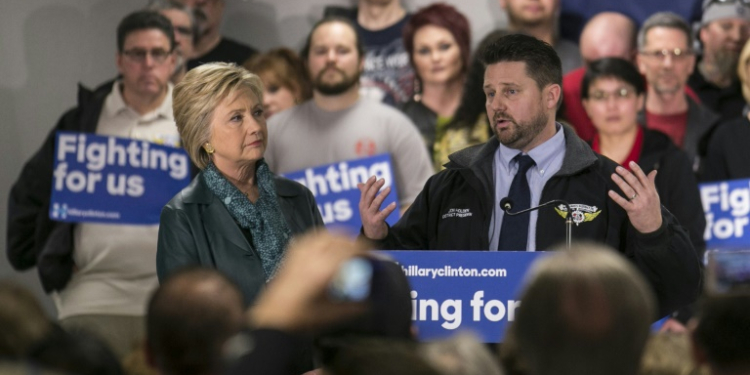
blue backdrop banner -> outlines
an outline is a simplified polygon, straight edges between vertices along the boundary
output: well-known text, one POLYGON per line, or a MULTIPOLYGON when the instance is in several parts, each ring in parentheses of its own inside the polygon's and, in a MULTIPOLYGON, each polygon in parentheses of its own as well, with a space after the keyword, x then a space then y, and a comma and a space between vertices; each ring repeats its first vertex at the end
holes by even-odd
POLYGON ((69 132, 57 132, 50 211, 50 218, 60 221, 135 224, 149 225, 158 223, 162 207, 176 194, 190 182, 190 168, 189 157, 183 149, 160 145, 142 140, 69 132))
MULTIPOLYGON (((398 198, 390 154, 382 154, 371 157, 334 163, 283 174, 285 177, 296 181, 306 186, 314 195, 324 222, 328 228, 336 228, 350 234, 355 235, 359 233, 361 225, 359 209, 360 192, 356 184, 366 182, 372 175, 385 180, 383 188, 391 186, 392 190, 382 205, 383 208, 392 202, 398 202, 398 198)), ((395 224, 399 217, 398 208, 385 220, 391 225, 395 224)))
POLYGON ((545 252, 518 252, 460 251, 384 251, 399 263, 409 280, 411 286, 412 310, 412 318, 418 329, 420 340, 427 341, 448 337, 460 330, 469 330, 479 335, 485 342, 494 343, 502 341, 507 322, 514 320, 515 310, 520 304, 519 296, 524 276, 533 261, 546 254, 545 252))
POLYGON ((731 249, 750 248, 750 204, 750 179, 744 179, 709 183, 704 183, 699 185, 702 202, 706 217, 706 228, 704 234, 708 249, 731 249))

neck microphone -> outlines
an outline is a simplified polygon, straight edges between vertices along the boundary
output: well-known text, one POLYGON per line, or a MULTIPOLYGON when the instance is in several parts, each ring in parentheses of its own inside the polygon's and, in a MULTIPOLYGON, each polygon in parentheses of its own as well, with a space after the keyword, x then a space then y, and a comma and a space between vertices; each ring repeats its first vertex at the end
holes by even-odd
POLYGON ((566 214, 565 218, 566 230, 566 246, 569 250, 571 246, 572 236, 572 214, 569 203, 566 201, 557 199, 549 201, 534 207, 515 212, 510 212, 513 208, 514 202, 509 197, 505 197, 500 200, 500 207, 504 212, 506 214, 513 216, 518 215, 553 205, 558 204, 563 204, 566 208, 566 214))

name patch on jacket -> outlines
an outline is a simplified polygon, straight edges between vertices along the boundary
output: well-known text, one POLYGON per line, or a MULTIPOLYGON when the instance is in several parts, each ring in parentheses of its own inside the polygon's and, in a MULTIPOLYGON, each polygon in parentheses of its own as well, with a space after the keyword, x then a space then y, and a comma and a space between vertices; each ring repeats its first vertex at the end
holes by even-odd
POLYGON ((463 218, 470 217, 473 215, 471 211, 467 208, 450 208, 446 213, 442 215, 442 219, 451 218, 463 218))
MULTIPOLYGON (((592 221, 601 213, 601 209, 595 206, 590 206, 583 204, 570 204, 571 213, 573 221, 577 226, 583 222, 587 222, 592 221)), ((561 204, 555 207, 555 211, 562 217, 565 218, 567 214, 567 210, 566 206, 561 204)))
POLYGON ((150 225, 159 223, 160 213, 164 205, 190 182, 190 166, 188 154, 182 149, 136 139, 71 132, 57 132, 49 216, 53 220, 71 222, 95 222, 100 223, 150 225))

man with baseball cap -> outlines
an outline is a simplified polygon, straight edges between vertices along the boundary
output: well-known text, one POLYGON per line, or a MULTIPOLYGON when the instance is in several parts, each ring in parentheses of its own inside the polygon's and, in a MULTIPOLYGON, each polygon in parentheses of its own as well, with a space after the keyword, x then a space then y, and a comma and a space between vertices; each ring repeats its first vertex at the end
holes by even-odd
POLYGON ((736 74, 739 55, 750 34, 750 2, 743 0, 704 0, 701 26, 698 35, 703 50, 703 54, 694 72, 687 83, 698 95, 703 103, 711 109, 722 115, 722 120, 732 119, 741 115, 745 102, 741 92, 741 85, 736 74))

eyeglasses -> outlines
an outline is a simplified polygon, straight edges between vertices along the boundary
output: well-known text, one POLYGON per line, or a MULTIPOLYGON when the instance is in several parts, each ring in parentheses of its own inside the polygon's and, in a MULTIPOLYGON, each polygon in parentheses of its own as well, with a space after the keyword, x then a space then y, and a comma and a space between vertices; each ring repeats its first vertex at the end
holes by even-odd
POLYGON ((640 51, 639 53, 645 56, 655 58, 660 60, 664 60, 668 56, 674 59, 678 60, 683 59, 693 54, 691 50, 677 48, 670 50, 671 49, 666 49, 651 51, 640 51))
POLYGON ((635 91, 631 89, 624 87, 612 92, 607 92, 600 90, 594 91, 589 94, 589 99, 600 102, 604 102, 608 101, 611 96, 616 100, 620 100, 630 98, 635 95, 635 91))
POLYGON ((142 63, 146 60, 146 56, 150 54, 152 58, 156 63, 160 64, 164 62, 171 52, 160 48, 149 50, 151 51, 139 48, 134 48, 129 50, 124 51, 121 53, 134 62, 142 63))
POLYGON ((750 0, 711 0, 704 6, 703 7, 703 11, 704 11, 710 6, 713 4, 722 4, 739 3, 744 6, 750 6, 750 0))

